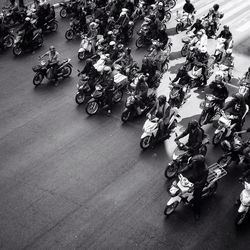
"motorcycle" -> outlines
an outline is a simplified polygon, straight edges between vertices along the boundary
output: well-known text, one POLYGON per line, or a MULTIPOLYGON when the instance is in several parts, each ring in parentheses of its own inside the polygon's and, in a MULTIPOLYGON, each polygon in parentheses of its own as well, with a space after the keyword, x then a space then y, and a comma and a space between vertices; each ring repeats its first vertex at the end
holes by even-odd
POLYGON ((78 20, 74 19, 70 22, 70 29, 67 30, 65 34, 65 38, 69 41, 74 39, 77 37, 75 36, 80 36, 81 32, 80 28, 80 24, 78 20))
MULTIPOLYGON (((231 122, 231 119, 233 119, 233 116, 225 114, 226 113, 222 110, 220 110, 221 117, 219 118, 218 123, 219 127, 215 130, 212 142, 213 142, 214 145, 217 145, 223 140, 230 137, 236 124, 231 122)), ((244 122, 246 114, 248 113, 249 109, 248 105, 246 105, 246 110, 242 118, 242 122, 244 122)))
POLYGON ((176 0, 167 0, 169 1, 165 1, 165 9, 166 11, 170 11, 170 9, 174 8, 176 5, 176 0))
POLYGON ((139 31, 138 32, 139 37, 137 38, 136 43, 137 48, 140 48, 144 46, 145 45, 150 45, 151 43, 151 39, 148 34, 149 34, 150 30, 149 32, 149 25, 148 25, 150 21, 150 19, 146 17, 145 16, 144 21, 139 31))
POLYGON ((194 19, 194 16, 192 16, 192 20, 190 20, 189 15, 191 15, 185 12, 184 12, 181 16, 177 10, 177 17, 176 19, 177 23, 176 28, 176 32, 177 34, 182 31, 186 30, 187 28, 191 26, 194 19))
POLYGON ((6 35, 5 37, 4 35, 3 42, 3 49, 10 48, 13 46, 14 42, 14 38, 13 31, 11 30, 10 29, 6 35))
MULTIPOLYGON (((104 95, 104 89, 100 84, 96 84, 94 92, 91 95, 92 98, 88 101, 87 105, 85 110, 88 115, 92 115, 96 114, 99 110, 103 109, 106 107, 106 103, 105 101, 106 97, 104 95)), ((116 86, 114 91, 113 93, 112 102, 115 104, 121 101, 123 96, 123 92, 121 88, 121 86, 116 86)))
POLYGON ((17 10, 3 10, 3 18, 4 16, 3 23, 7 26, 8 26, 12 27, 18 25, 23 24, 26 16, 26 12, 25 10, 21 11, 17 10))
POLYGON ((250 88, 249 83, 247 83, 245 79, 242 79, 238 78, 239 82, 239 88, 238 92, 243 96, 246 101, 248 101, 250 93, 250 88))
POLYGON ((185 57, 188 55, 189 49, 189 45, 191 41, 191 37, 187 36, 189 37, 186 37, 182 38, 182 43, 184 43, 184 44, 181 50, 181 54, 184 58, 185 57))
MULTIPOLYGON (((219 63, 221 60, 225 52, 225 45, 226 39, 225 39, 221 37, 222 38, 218 38, 217 41, 216 48, 214 54, 215 59, 215 63, 219 63)), ((232 49, 233 47, 233 40, 231 40, 229 44, 228 49, 232 49)))
POLYGON ((189 72, 188 70, 188 75, 190 79, 190 83, 189 84, 191 88, 197 87, 201 87, 202 86, 204 81, 202 73, 202 67, 200 67, 196 65, 194 65, 192 69, 189 72))
POLYGON ((202 126, 211 122, 216 119, 214 118, 217 116, 220 109, 217 102, 219 99, 219 98, 213 95, 209 94, 208 93, 205 97, 205 101, 201 102, 200 107, 202 110, 202 112, 200 116, 199 121, 200 126, 202 126))
POLYGON ((60 2, 60 6, 63 8, 61 9, 59 15, 60 13, 61 18, 65 18, 72 15, 77 12, 77 5, 74 3, 70 3, 72 2, 66 3, 62 2, 61 4, 60 2))
POLYGON ((131 92, 127 99, 125 103, 125 108, 122 113, 121 117, 121 121, 126 122, 138 116, 140 116, 152 108, 154 104, 156 99, 156 95, 155 90, 152 90, 152 92, 148 94, 147 102, 146 100, 147 106, 143 109, 140 108, 139 105, 140 98, 136 95, 135 96, 135 92, 131 92))
POLYGON ((78 105, 83 104, 87 97, 90 97, 92 92, 93 92, 89 84, 89 77, 85 75, 81 75, 80 73, 79 83, 78 81, 77 88, 77 93, 75 97, 75 100, 78 105))
POLYGON ((42 46, 43 42, 43 38, 42 31, 41 29, 38 29, 33 32, 33 38, 31 44, 27 45, 24 44, 23 37, 23 33, 21 32, 19 32, 15 38, 14 43, 13 49, 13 53, 16 57, 17 56, 21 55, 24 51, 28 50, 32 50, 42 46))
POLYGON ((88 35, 84 35, 83 34, 82 39, 79 50, 78 51, 78 58, 79 60, 83 60, 87 58, 88 57, 89 57, 93 56, 92 43, 91 39, 86 36, 88 35))
POLYGON ((239 204, 238 211, 237 209, 237 214, 235 220, 235 224, 236 226, 240 226, 244 223, 246 219, 249 215, 250 199, 250 183, 249 183, 245 180, 243 180, 242 183, 244 185, 244 189, 242 191, 240 195, 239 204))
POLYGON ((147 7, 144 1, 142 0, 140 0, 138 5, 135 9, 132 15, 131 16, 132 20, 135 22, 136 22, 141 18, 142 18, 146 15, 147 9, 147 7))
MULTIPOLYGON (((182 171, 191 160, 192 158, 192 156, 188 150, 187 146, 184 144, 178 141, 176 141, 177 146, 173 154, 173 159, 166 167, 165 172, 165 176, 167 179, 175 177, 178 174, 182 171)), ((207 146, 209 143, 209 139, 207 135, 204 135, 201 145, 199 149, 199 154, 201 154, 205 156, 207 152, 207 146)))
POLYGON ((140 143, 140 147, 144 150, 145 150, 159 142, 166 140, 170 135, 177 124, 180 120, 180 116, 177 112, 177 109, 172 109, 172 113, 169 117, 169 121, 164 129, 164 131, 160 131, 159 126, 159 118, 148 115, 148 118, 144 124, 143 129, 143 133, 141 137, 140 143))
MULTIPOLYGON (((35 86, 39 86, 42 82, 44 78, 47 78, 49 80, 53 79, 53 74, 52 69, 45 60, 41 60, 40 63, 40 65, 35 66, 32 68, 35 73, 35 75, 33 79, 33 83, 35 86)), ((71 59, 66 59, 64 60, 58 64, 57 73, 57 77, 60 78, 66 78, 70 76, 72 72, 72 64, 70 63, 71 59)))
MULTIPOLYGON (((169 190, 169 193, 171 197, 167 203, 167 204, 164 210, 164 214, 169 217, 176 209, 178 205, 182 202, 185 204, 191 204, 194 197, 193 195, 194 189, 194 184, 189 181, 186 177, 181 174, 178 175, 178 180, 173 181, 173 182, 169 190)), ((212 196, 216 192, 218 185, 218 180, 225 176, 227 173, 221 166, 216 163, 211 165, 208 168, 209 171, 207 179, 205 186, 202 191, 202 198, 208 197, 212 196)))

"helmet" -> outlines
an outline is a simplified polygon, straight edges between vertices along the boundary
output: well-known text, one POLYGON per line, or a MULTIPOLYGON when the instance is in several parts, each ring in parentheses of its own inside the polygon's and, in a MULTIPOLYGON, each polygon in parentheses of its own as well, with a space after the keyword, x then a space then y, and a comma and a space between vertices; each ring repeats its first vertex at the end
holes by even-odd
POLYGON ((232 147, 231 143, 227 140, 223 140, 221 143, 221 145, 222 149, 226 151, 230 151, 232 148, 232 147))
POLYGON ((108 31, 107 34, 108 35, 110 36, 113 35, 113 31, 108 31))
POLYGON ((214 4, 213 7, 213 8, 216 12, 219 8, 219 4, 214 4))
POLYGON ((120 17, 126 15, 126 12, 121 11, 123 12, 120 13, 120 17))
POLYGON ((199 49, 200 53, 207 53, 207 47, 203 46, 199 49))
POLYGON ((198 163, 203 164, 205 163, 205 157, 203 155, 199 154, 192 157, 192 163, 195 163, 193 162, 200 164, 198 163))
POLYGON ((229 26, 228 25, 224 25, 223 28, 229 30, 229 26))
POLYGON ((89 26, 91 30, 92 29, 97 28, 98 24, 97 26, 97 23, 93 22, 91 22, 89 26))
POLYGON ((158 98, 158 100, 160 105, 166 103, 166 96, 164 95, 160 95, 158 98))
POLYGON ((159 6, 163 7, 163 3, 161 2, 159 2, 158 5, 159 6))
POLYGON ((55 51, 55 47, 54 46, 50 46, 49 50, 51 51, 55 51))
POLYGON ((202 36, 204 34, 200 31, 199 31, 195 34, 202 36))
POLYGON ((28 17, 26 17, 25 20, 27 22, 29 22, 31 19, 28 17))
POLYGON ((124 12, 126 14, 128 11, 128 9, 126 8, 122 8, 122 12, 124 12))
POLYGON ((111 73, 111 68, 109 66, 105 66, 103 70, 103 72, 107 73, 107 74, 111 73))
POLYGON ((193 129, 197 128, 199 124, 198 124, 197 120, 193 120, 189 122, 189 125, 191 129, 193 129))
POLYGON ((207 34, 206 33, 204 29, 202 29, 199 31, 203 34, 207 34))
POLYGON ((228 54, 232 54, 232 49, 227 49, 226 52, 228 54))
POLYGON ((215 80, 219 81, 223 81, 222 80, 224 76, 222 72, 220 71, 218 72, 217 72, 215 76, 215 80))
POLYGON ((243 95, 239 93, 237 93, 233 95, 234 98, 240 100, 244 99, 243 95))
POLYGON ((110 46, 114 46, 116 44, 115 41, 111 41, 109 44, 110 46))

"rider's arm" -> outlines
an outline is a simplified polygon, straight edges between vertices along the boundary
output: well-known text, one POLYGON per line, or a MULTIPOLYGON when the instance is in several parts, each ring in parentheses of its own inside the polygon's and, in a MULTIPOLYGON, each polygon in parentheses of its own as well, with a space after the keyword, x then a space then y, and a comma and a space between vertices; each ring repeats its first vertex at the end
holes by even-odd
POLYGON ((174 139, 177 140, 178 140, 184 137, 189 134, 189 130, 187 127, 186 130, 181 134, 174 139))
POLYGON ((47 52, 41 56, 39 57, 42 58, 46 56, 49 56, 49 51, 47 52))

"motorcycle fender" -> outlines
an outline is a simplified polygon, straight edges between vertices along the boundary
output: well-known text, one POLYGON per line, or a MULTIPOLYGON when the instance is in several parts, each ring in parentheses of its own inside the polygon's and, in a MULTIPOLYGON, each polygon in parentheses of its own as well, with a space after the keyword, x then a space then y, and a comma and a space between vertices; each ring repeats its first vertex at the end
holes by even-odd
POLYGON ((78 51, 78 53, 84 52, 85 51, 84 48, 80 48, 78 51))
POLYGON ((88 103, 91 102, 96 101, 96 99, 95 98, 91 98, 88 102, 88 103))
POLYGON ((168 206, 169 206, 175 202, 176 202, 176 201, 180 203, 181 201, 181 197, 179 196, 174 196, 176 197, 171 197, 168 202, 167 205, 168 206))
POLYGON ((216 129, 214 133, 215 134, 219 134, 217 133, 223 132, 224 133, 225 132, 225 128, 219 128, 221 129, 216 129))
POLYGON ((151 137, 153 135, 145 132, 144 131, 141 137, 141 139, 146 138, 144 137, 150 136, 151 137))
POLYGON ((238 210, 238 213, 248 212, 249 208, 250 207, 247 207, 241 204, 238 210))

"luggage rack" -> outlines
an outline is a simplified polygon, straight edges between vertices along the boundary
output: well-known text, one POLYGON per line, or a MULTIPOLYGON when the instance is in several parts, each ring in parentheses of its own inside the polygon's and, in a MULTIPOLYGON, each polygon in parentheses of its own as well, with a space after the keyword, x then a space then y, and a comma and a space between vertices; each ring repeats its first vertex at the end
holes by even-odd
POLYGON ((217 180, 222 178, 223 177, 227 174, 227 172, 220 164, 216 163, 213 164, 208 167, 208 169, 209 171, 207 180, 209 184, 209 182, 213 181, 212 180, 216 178, 217 180))

